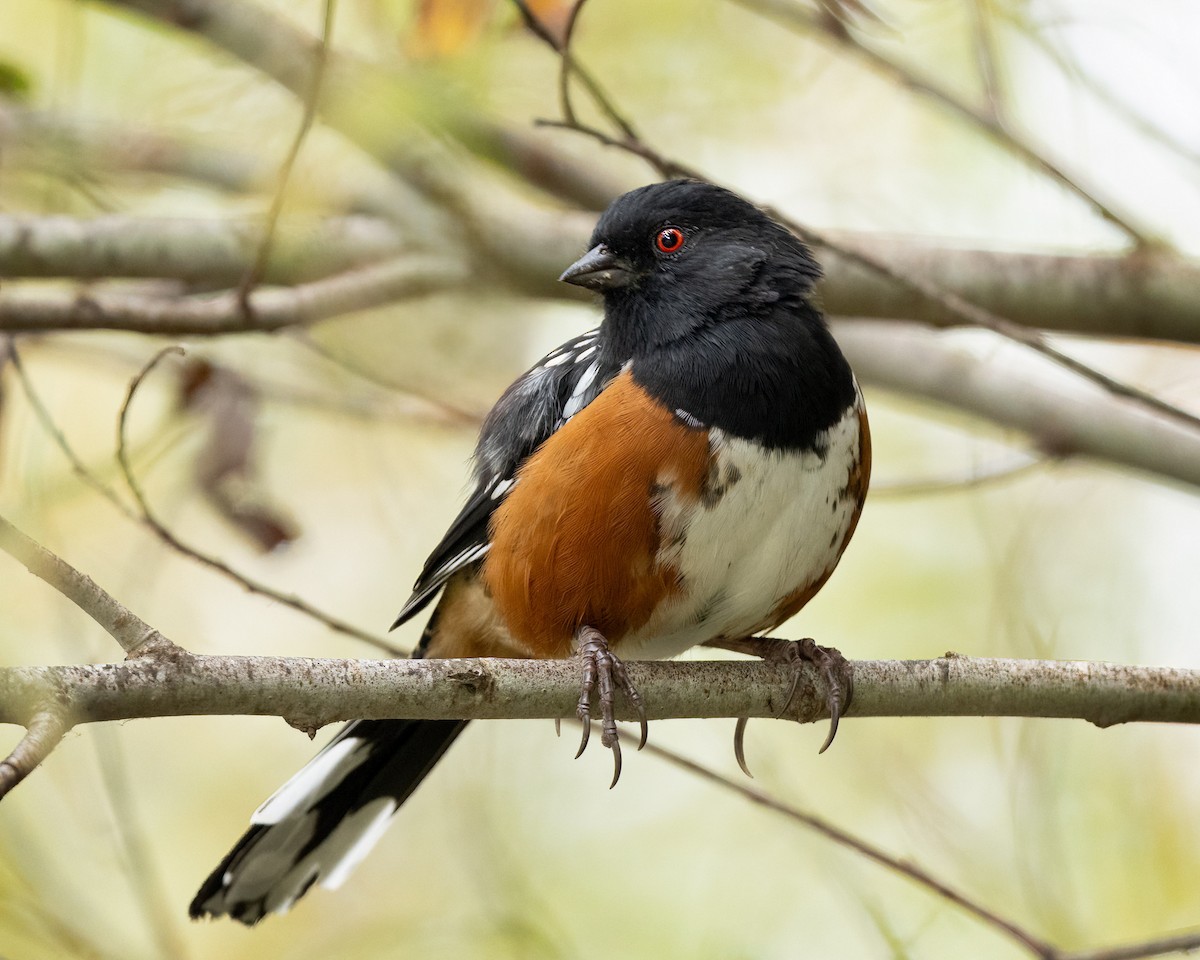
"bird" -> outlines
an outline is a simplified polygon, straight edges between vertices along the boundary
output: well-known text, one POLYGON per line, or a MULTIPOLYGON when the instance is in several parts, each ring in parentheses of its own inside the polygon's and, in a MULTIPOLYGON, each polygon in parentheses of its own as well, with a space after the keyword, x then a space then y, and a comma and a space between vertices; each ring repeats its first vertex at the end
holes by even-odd
MULTIPOLYGON (((803 242, 760 208, 720 185, 689 179, 648 184, 616 198, 598 220, 587 250, 559 279, 602 295, 601 325, 550 352, 506 389, 483 422, 475 454, 472 493, 425 564, 394 625, 405 623, 436 601, 413 657, 579 658, 583 752, 596 697, 605 745, 614 749, 616 783, 621 751, 612 708, 617 691, 629 698, 646 724, 641 700, 625 669, 624 659, 667 659, 701 643, 757 652, 756 639, 817 662, 828 682, 832 732, 850 694, 846 663, 834 649, 761 637, 802 609, 832 574, 858 523, 871 475, 870 433, 862 394, 815 298, 821 269, 803 242)), ((249 925, 290 908, 313 884, 336 889, 379 838, 388 822, 464 729, 466 720, 395 720, 353 721, 255 812, 248 830, 202 885, 188 909, 192 918, 227 916, 249 925)))

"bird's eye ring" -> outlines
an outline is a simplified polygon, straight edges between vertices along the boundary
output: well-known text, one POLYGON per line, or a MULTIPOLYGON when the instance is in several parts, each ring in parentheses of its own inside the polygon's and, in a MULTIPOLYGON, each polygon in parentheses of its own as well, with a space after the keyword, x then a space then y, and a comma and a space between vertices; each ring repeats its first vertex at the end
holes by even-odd
POLYGON ((657 251, 664 254, 672 254, 677 252, 683 247, 685 239, 683 232, 677 227, 665 227, 656 234, 654 241, 654 245, 657 251))

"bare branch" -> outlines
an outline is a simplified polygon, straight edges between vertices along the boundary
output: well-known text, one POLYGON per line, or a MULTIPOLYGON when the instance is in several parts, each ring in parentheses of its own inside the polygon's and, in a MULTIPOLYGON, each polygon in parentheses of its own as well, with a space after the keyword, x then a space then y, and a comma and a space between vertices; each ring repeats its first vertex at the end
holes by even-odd
POLYGON ((1200 931, 1112 948, 1074 952, 1063 950, 995 912, 961 891, 945 883, 909 859, 900 859, 815 815, 779 800, 743 781, 736 781, 664 747, 648 743, 646 751, 700 778, 718 785, 806 827, 828 840, 882 866, 889 871, 905 877, 956 906, 1012 940, 1034 956, 1043 960, 1133 960, 1200 948, 1200 931))
POLYGON ((647 751, 700 778, 718 785, 806 827, 830 841, 909 879, 960 908, 1015 941, 1036 956, 1050 958, 1057 957, 1057 950, 1047 942, 992 911, 960 891, 949 886, 910 860, 898 858, 815 815, 783 802, 747 783, 733 780, 666 748, 648 743, 647 751))
POLYGON ((911 285, 895 281, 889 273, 904 278, 921 277, 929 286, 954 293, 958 297, 1024 327, 1097 336, 1200 343, 1200 303, 1194 292, 1200 288, 1200 262, 1159 251, 1119 255, 1063 255, 1016 253, 938 245, 919 238, 837 232, 829 235, 821 258, 826 277, 821 289, 827 311, 836 315, 917 320, 941 326, 961 325, 972 320, 911 285), (844 251, 863 253, 871 265, 864 265, 844 251), (875 264, 887 265, 887 273, 875 268, 875 264))
POLYGON ((545 26, 524 0, 513 0, 530 30, 560 56, 561 66, 559 83, 560 101, 564 116, 571 124, 575 123, 575 115, 569 91, 569 75, 574 72, 608 121, 618 128, 627 140, 639 139, 632 126, 614 107, 611 100, 588 70, 582 67, 574 57, 570 49, 570 44, 578 16, 585 0, 576 0, 571 10, 561 41, 551 29, 545 26))
POLYGON ((220 147, 199 139, 185 139, 149 129, 118 126, 112 123, 85 119, 67 114, 26 108, 5 101, 0 103, 0 157, 6 164, 46 166, 48 155, 52 169, 69 164, 76 170, 111 170, 164 175, 192 180, 223 191, 247 192, 259 189, 267 173, 260 160, 251 155, 220 147))
POLYGON ((171 336, 212 336, 251 332, 272 332, 288 327, 310 325, 330 318, 464 284, 468 276, 465 266, 439 258, 417 255, 400 257, 290 288, 259 289, 251 295, 252 315, 247 316, 234 293, 209 296, 175 297, 107 292, 7 292, 0 296, 0 330, 15 332, 110 329, 171 336))
MULTIPOLYGON (((946 326, 963 324, 965 318, 947 307, 840 252, 851 248, 902 276, 916 276, 1027 327, 1099 336, 1200 343, 1200 262, 1164 252, 1115 255, 1064 255, 1004 252, 934 244, 917 237, 835 232, 821 257, 826 275, 821 292, 829 313, 918 321, 946 326)), ((72 277, 85 280, 110 277, 174 279, 188 284, 233 285, 249 267, 254 249, 253 227, 245 220, 144 219, 115 216, 93 218, 0 216, 0 273, 9 278, 72 277)), ((569 295, 554 279, 565 249, 582 248, 592 228, 592 217, 545 210, 515 198, 500 200, 490 188, 461 185, 454 212, 468 222, 488 253, 506 267, 503 279, 524 293, 569 295)), ((279 284, 309 281, 404 254, 405 236, 388 222, 368 217, 316 218, 296 217, 281 222, 277 248, 263 280, 279 284)))
POLYGON ((1200 485, 1200 436, 1173 420, 1160 417, 1137 402, 1108 394, 1094 386, 1065 376, 1046 363, 1007 363, 995 356, 984 357, 956 343, 952 336, 925 327, 867 321, 836 320, 834 333, 862 382, 942 402, 1028 434, 1048 456, 1085 456, 1135 468, 1194 485, 1200 485))
MULTIPOLYGON (((86 219, 64 216, 0 216, 0 274, 8 279, 69 278, 98 280, 128 278, 173 280, 185 285, 232 286, 252 267, 259 229, 248 219, 147 218, 113 215, 86 219)), ((280 284, 306 282, 404 254, 406 243, 395 226, 376 217, 353 216, 349 217, 290 217, 283 223, 270 261, 260 279, 264 282, 280 284)))
POLYGON ((282 211, 288 185, 302 147, 315 119, 320 90, 328 60, 329 46, 335 9, 335 0, 325 0, 321 34, 315 53, 310 85, 303 99, 303 111, 300 125, 279 171, 277 185, 263 226, 255 259, 237 287, 236 295, 243 310, 249 314, 252 309, 249 299, 250 292, 263 280, 272 253, 276 226, 282 211))
POLYGON ((111 635, 130 656, 135 656, 148 644, 162 642, 161 635, 99 586, 90 578, 28 537, 4 518, 0 516, 0 548, 22 563, 28 570, 67 597, 111 635))
POLYGON ((38 766, 61 740, 68 728, 58 711, 44 709, 34 714, 29 721, 26 733, 6 759, 0 762, 0 800, 38 766))
MULTIPOLYGON (((305 728, 353 718, 474 719, 530 719, 574 716, 579 694, 579 669, 574 660, 363 660, 193 655, 177 648, 168 653, 111 664, 6 668, 0 671, 0 723, 28 723, 49 689, 69 708, 69 721, 79 723, 159 716, 206 715, 281 716, 305 728)), ((1078 718, 1103 726, 1126 722, 1200 723, 1200 671, 1084 662, 968 658, 952 655, 929 661, 854 661, 855 696, 847 717, 986 716, 1078 718)), ((794 680, 791 666, 767 662, 721 661, 647 662, 629 663, 630 678, 643 695, 649 719, 769 717, 811 722, 826 718, 826 696, 817 672, 805 667, 792 703, 780 714, 794 680)), ((632 707, 618 705, 619 719, 637 719, 632 707)))
POLYGON ((1117 947, 1066 953, 1058 953, 1053 960, 1141 960, 1147 958, 1179 953, 1190 953, 1200 948, 1200 932, 1192 932, 1175 936, 1129 944, 1117 947))

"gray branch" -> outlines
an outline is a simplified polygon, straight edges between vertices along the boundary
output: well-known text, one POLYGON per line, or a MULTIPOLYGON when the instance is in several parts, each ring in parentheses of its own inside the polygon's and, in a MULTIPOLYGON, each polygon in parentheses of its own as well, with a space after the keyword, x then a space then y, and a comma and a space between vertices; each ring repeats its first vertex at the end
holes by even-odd
MULTIPOLYGON (((204 220, 179 218, 153 219, 115 215, 86 219, 64 216, 0 216, 0 277, 29 279, 66 278, 83 280, 126 279, 171 279, 188 286, 233 286, 239 283, 254 261, 262 230, 259 219, 204 220)), ((375 217, 291 217, 282 225, 262 282, 294 285, 404 254, 406 245, 395 226, 375 217)))
POLYGON ((14 557, 30 572, 63 594, 91 617, 131 655, 161 641, 161 635, 115 599, 89 577, 76 569, 23 533, 4 518, 0 516, 0 549, 14 557))
POLYGON ((314 323, 336 316, 465 284, 468 275, 465 266, 440 258, 416 255, 392 259, 293 287, 256 289, 248 298, 248 311, 235 291, 212 296, 177 297, 106 291, 11 292, 0 297, 0 330, 23 332, 105 329, 178 336, 215 336, 233 333, 267 332, 314 323))
MULTIPOLYGON (((1074 256, 1002 252, 933 245, 919 238, 839 233, 836 241, 891 265, 899 274, 919 276, 1026 327, 1098 336, 1200 343, 1200 262, 1167 253, 1074 256)), ((115 216, 94 218, 0 216, 0 278, 171 279, 187 284, 231 286, 239 282, 253 260, 259 225, 244 219, 217 220, 151 219, 115 216)), ((485 183, 458 187, 463 195, 449 198, 494 266, 502 267, 498 279, 527 294, 566 295, 555 279, 572 250, 583 249, 592 225, 592 215, 550 210, 485 183)), ((364 216, 289 219, 280 224, 278 245, 265 278, 268 283, 302 283, 401 255, 407 247, 403 233, 391 222, 364 216)), ((947 310, 828 250, 821 252, 827 275, 821 291, 830 314, 946 325, 960 323, 947 310)))
MULTIPOLYGON (((917 276, 1025 327, 1096 336, 1200 343, 1200 261, 1164 252, 1148 251, 1118 255, 1058 255, 1004 252, 935 245, 918 238, 839 234, 830 237, 889 265, 902 275, 917 276)), ((827 279, 822 288, 827 308, 832 314, 917 321, 942 326, 961 323, 944 308, 901 288, 879 274, 847 263, 833 251, 821 251, 827 279)))
POLYGON ((1006 344, 1009 354, 971 350, 950 334, 919 325, 860 320, 835 322, 834 333, 862 382, 933 400, 1025 433, 1043 452, 1056 457, 1083 456, 1131 467, 1200 487, 1200 440, 1195 431, 1180 423, 1158 415, 1137 402, 1114 395, 1069 375, 1048 361, 1006 344))
MULTIPOLYGON (((26 724, 49 702, 62 705, 71 723, 188 715, 274 715, 305 729, 352 718, 477 719, 573 717, 580 686, 579 664, 572 660, 355 660, 194 655, 174 646, 118 664, 23 667, 0 669, 0 722, 26 724)), ((848 717, 913 716, 1002 716, 1080 718, 1102 726, 1134 721, 1200 723, 1200 671, 1079 662, 978 659, 950 655, 926 661, 856 661, 855 691, 848 717)), ((730 661, 638 662, 627 664, 651 719, 773 717, 809 722, 826 717, 824 692, 815 670, 805 666, 793 701, 784 707, 793 674, 785 663, 730 661)), ((619 717, 635 719, 627 704, 618 704, 619 717)))

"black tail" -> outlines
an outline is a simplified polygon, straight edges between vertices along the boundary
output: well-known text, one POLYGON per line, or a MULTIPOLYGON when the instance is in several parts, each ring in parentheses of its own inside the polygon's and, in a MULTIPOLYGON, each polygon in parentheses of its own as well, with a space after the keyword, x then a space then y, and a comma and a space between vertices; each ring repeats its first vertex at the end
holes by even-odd
POLYGON ((202 885, 188 910, 192 918, 227 915, 249 925, 269 914, 286 912, 317 880, 328 889, 338 887, 377 841, 391 817, 433 767, 468 722, 460 720, 378 720, 353 722, 253 814, 250 828, 202 885))

